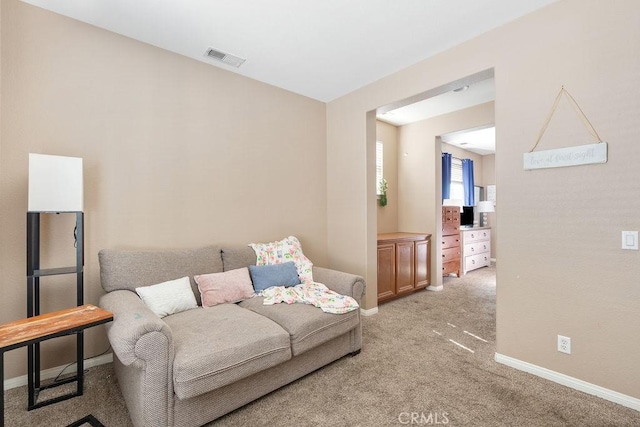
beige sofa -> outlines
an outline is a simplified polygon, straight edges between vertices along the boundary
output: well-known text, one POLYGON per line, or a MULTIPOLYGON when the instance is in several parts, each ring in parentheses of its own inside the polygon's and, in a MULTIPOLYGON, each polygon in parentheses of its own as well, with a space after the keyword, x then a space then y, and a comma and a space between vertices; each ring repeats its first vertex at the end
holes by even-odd
MULTIPOLYGON (((196 300, 201 304, 199 291, 193 279, 194 275, 227 271, 257 263, 254 251, 248 246, 214 246, 183 250, 145 251, 102 250, 99 254, 101 282, 106 293, 99 302, 102 307, 114 313, 114 321, 107 326, 108 337, 114 353, 114 366, 119 386, 135 426, 201 426, 344 356, 357 354, 361 348, 361 332, 360 309, 339 315, 325 313, 315 306, 300 304, 262 305, 262 297, 256 297, 234 304, 222 304, 204 308, 200 307, 160 318, 145 305, 135 292, 136 287, 151 285, 189 275, 196 300)), ((360 304, 365 285, 362 277, 313 266, 314 280, 341 294, 352 296, 360 304)))

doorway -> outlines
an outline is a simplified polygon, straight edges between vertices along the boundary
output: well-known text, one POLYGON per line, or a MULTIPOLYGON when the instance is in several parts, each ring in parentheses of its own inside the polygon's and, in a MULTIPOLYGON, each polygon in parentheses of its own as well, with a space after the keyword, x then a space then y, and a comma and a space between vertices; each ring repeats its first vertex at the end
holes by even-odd
MULTIPOLYGON (((396 187, 397 211, 397 231, 416 232, 428 232, 432 234, 432 242, 439 242, 442 236, 442 223, 441 212, 442 208, 441 147, 441 136, 471 128, 485 127, 494 123, 493 110, 493 101, 495 97, 495 90, 493 86, 493 70, 491 69, 458 80, 415 96, 378 108, 376 113, 377 123, 383 122, 387 126, 395 126, 397 134, 397 176, 387 178, 390 188, 396 187)), ((442 290, 442 251, 440 245, 432 244, 430 290, 442 290)))

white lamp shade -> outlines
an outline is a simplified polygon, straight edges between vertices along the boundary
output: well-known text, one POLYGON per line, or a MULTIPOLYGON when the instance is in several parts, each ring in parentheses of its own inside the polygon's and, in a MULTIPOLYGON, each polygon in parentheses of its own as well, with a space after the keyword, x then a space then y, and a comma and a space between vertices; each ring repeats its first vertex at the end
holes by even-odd
POLYGON ((82 158, 48 155, 29 153, 28 211, 35 212, 70 212, 83 211, 83 173, 82 158))
POLYGON ((478 213, 495 212, 494 202, 492 201, 481 201, 477 203, 478 213))

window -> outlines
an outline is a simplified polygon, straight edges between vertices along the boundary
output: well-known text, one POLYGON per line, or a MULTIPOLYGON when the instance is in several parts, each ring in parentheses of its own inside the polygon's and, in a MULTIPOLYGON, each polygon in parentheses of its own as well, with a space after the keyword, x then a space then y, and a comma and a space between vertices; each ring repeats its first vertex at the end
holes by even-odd
POLYGON ((458 158, 452 157, 451 168, 451 180, 450 195, 450 199, 455 199, 463 201, 464 199, 463 175, 462 168, 462 160, 458 158))
POLYGON ((376 194, 379 195, 381 194, 380 184, 384 176, 383 171, 383 150, 384 146, 382 141, 377 141, 376 144, 376 194))

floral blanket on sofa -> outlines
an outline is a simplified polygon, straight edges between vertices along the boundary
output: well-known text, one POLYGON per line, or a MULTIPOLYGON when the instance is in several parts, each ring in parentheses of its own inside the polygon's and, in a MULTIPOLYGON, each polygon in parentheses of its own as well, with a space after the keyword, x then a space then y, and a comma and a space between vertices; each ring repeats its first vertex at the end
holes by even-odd
POLYGON ((336 293, 320 283, 313 282, 311 283, 303 283, 292 287, 276 286, 261 291, 260 295, 264 297, 264 305, 271 305, 279 303, 286 303, 288 304, 301 303, 312 305, 319 308, 324 312, 334 314, 344 314, 360 307, 354 298, 336 293))

